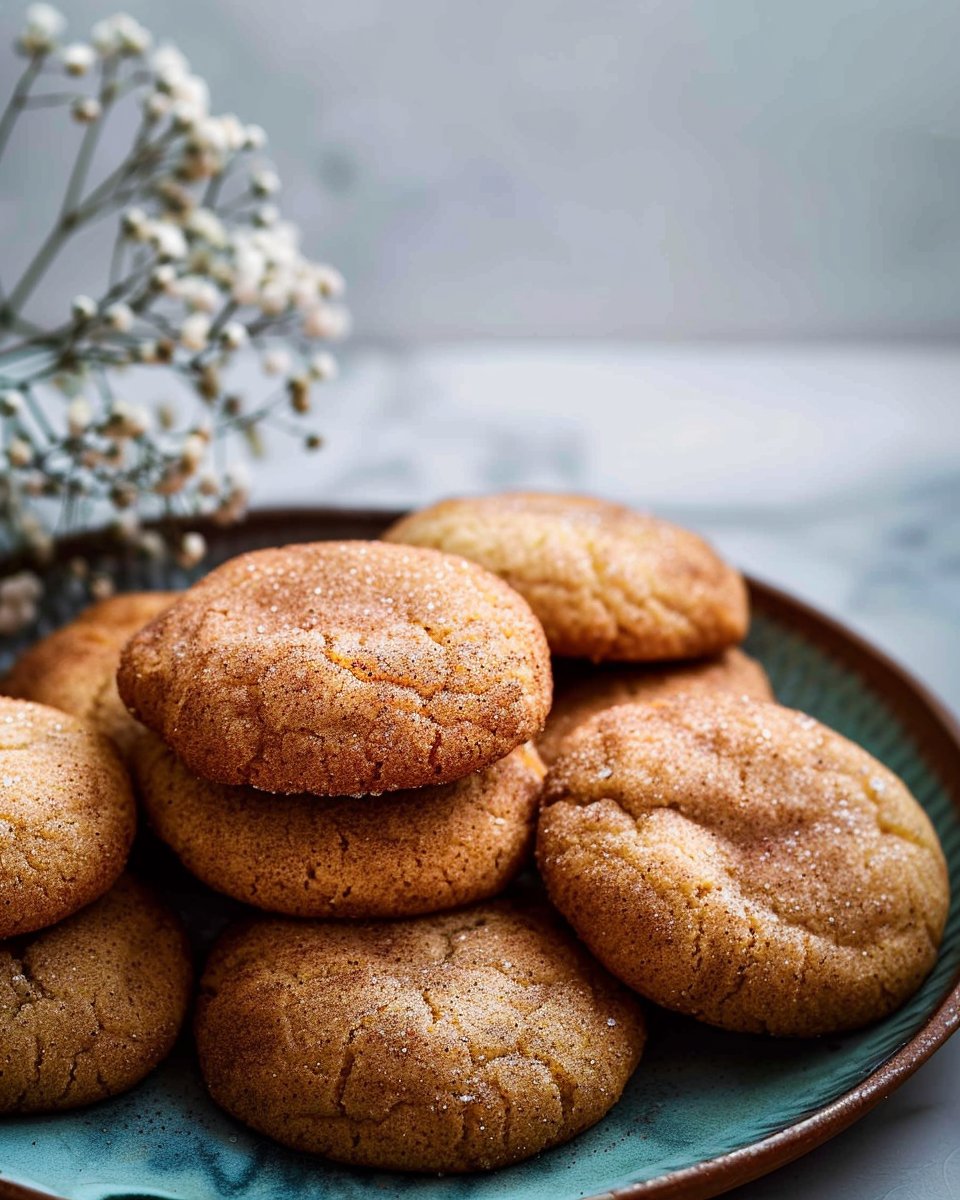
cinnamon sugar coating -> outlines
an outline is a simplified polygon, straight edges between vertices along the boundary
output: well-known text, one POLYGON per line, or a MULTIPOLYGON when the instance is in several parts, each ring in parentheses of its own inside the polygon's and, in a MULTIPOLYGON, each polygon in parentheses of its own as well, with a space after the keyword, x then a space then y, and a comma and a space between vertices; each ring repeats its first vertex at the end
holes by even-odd
POLYGON ((201 1070, 214 1100, 244 1122, 291 1147, 359 1165, 407 1171, 465 1171, 505 1166, 570 1138, 599 1120, 614 1105, 640 1057, 645 1031, 637 1003, 573 942, 544 911, 501 901, 442 915, 387 923, 260 921, 229 934, 215 947, 202 980, 195 1022, 201 1070))
POLYGON ((91 1103, 127 1090, 153 1069, 172 1047, 187 1010, 192 972, 186 936, 177 918, 147 889, 126 874, 101 899, 59 924, 28 937, 0 943, 0 1113, 52 1112, 91 1103))
POLYGON ((858 1027, 891 1013, 917 988, 935 962, 950 899, 944 858, 929 819, 899 779, 865 751, 808 716, 773 704, 718 695, 680 697, 653 705, 625 705, 605 711, 575 730, 548 774, 538 833, 538 862, 551 898, 603 964, 627 984, 659 1003, 724 1028, 784 1035, 812 1035, 858 1027))
POLYGON ((524 745, 486 769, 451 783, 363 798, 268 795, 250 788, 219 785, 190 774, 160 740, 145 731, 132 756, 139 794, 154 830, 168 843, 188 869, 208 885, 261 909, 295 916, 396 917, 443 910, 488 897, 502 891, 530 856, 543 770, 536 752, 524 745))
POLYGON ((112 740, 125 757, 140 727, 128 712, 117 691, 116 674, 121 649, 129 638, 166 608, 178 595, 173 592, 122 593, 91 605, 75 619, 31 646, 17 661, 0 686, 4 694, 49 705, 87 720, 112 740))
POLYGON ((28 932, 58 922, 103 894, 122 872, 135 831, 135 807, 129 779, 113 745, 87 722, 53 708, 0 696, 0 939, 28 932))
POLYGON ((446 500, 399 520, 384 535, 388 541, 435 547, 473 560, 502 577, 526 598, 543 625, 552 652, 557 655, 621 661, 642 661, 707 656, 743 640, 748 624, 747 594, 743 579, 697 535, 667 522, 606 501, 581 496, 521 492, 446 500))
POLYGON ((554 701, 544 731, 537 740, 537 747, 545 763, 549 766, 559 754, 564 740, 575 728, 596 713, 623 703, 649 703, 676 695, 722 692, 764 700, 774 699, 770 683, 761 664, 735 647, 714 658, 652 665, 622 664, 585 665, 566 675, 555 676, 554 701))
POLYGON ((250 552, 233 559, 206 576, 125 647, 118 675, 120 694, 139 720, 159 734, 193 772, 216 782, 249 785, 271 792, 358 795, 449 782, 489 765, 541 731, 551 700, 550 660, 542 629, 523 599, 499 579, 466 560, 430 550, 371 542, 323 542, 250 552))

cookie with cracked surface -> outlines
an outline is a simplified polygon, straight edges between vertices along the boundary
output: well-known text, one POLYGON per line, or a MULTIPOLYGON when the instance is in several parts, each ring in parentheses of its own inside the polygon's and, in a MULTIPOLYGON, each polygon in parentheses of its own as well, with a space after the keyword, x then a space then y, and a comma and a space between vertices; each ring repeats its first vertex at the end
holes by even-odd
POLYGON ((389 541, 433 547, 468 557, 501 576, 526 598, 541 621, 553 654, 602 660, 643 661, 707 656, 743 640, 748 624, 747 592, 741 576, 694 533, 619 505, 587 497, 541 493, 508 493, 444 501, 399 520, 383 535, 389 541))
POLYGON ((610 708, 576 729, 546 777, 538 833, 537 860, 550 897, 599 959, 619 978, 656 1002, 726 1029, 808 1037, 858 1027, 891 1013, 917 988, 935 962, 950 899, 945 862, 932 824, 900 779, 863 749, 802 713, 767 703, 716 695, 610 708))
POLYGON ((549 765, 557 758, 564 740, 574 729, 596 713, 623 703, 649 703, 676 695, 720 692, 766 700, 774 699, 770 683, 761 664, 736 648, 731 648, 718 657, 690 662, 673 662, 661 665, 579 665, 567 673, 557 672, 554 678, 554 701, 545 729, 537 741, 537 748, 544 762, 549 765))
POLYGON ((195 1024, 201 1069, 213 1099, 245 1123, 287 1145, 352 1164, 399 1170, 457 1172, 500 1167, 562 1142, 594 1124, 616 1103, 641 1054, 645 1029, 637 1003, 563 932, 545 910, 500 901, 438 916, 383 923, 261 921, 226 935, 213 951, 202 980, 195 1024))
POLYGON ((270 792, 359 795, 448 782, 488 766, 540 732, 550 706, 552 687, 549 656, 542 629, 524 600, 497 577, 461 558, 426 549, 356 541, 295 545, 243 554, 213 571, 129 642, 122 655, 118 679, 120 695, 138 718, 162 737, 194 773, 220 783, 250 785, 270 792))
POLYGON ((192 775, 157 737, 144 731, 131 757, 139 794, 153 828, 192 873, 208 885, 239 900, 268 911, 307 917, 398 917, 439 911, 493 896, 504 889, 527 859, 532 845, 543 767, 533 748, 521 746, 493 765, 452 783, 370 797, 275 796, 246 787, 222 786, 192 775))
POLYGON ((174 592, 145 592, 121 594, 91 605, 74 620, 37 642, 20 657, 0 686, 0 691, 10 696, 42 703, 88 720, 113 741, 125 756, 140 728, 119 697, 116 685, 116 672, 122 647, 130 637, 165 609, 179 594, 174 592))
POLYGON ((113 745, 89 723, 58 710, 26 701, 0 697, 0 939, 29 932, 60 921, 103 894, 122 872, 135 833, 135 808, 129 777, 113 745))
POLYGON ((149 1073, 172 1048, 187 1010, 192 974, 187 939, 177 918, 142 885, 125 874, 101 899, 59 924, 30 936, 0 943, 0 1113, 29 1113, 61 1110, 88 1104, 127 1090, 149 1073))

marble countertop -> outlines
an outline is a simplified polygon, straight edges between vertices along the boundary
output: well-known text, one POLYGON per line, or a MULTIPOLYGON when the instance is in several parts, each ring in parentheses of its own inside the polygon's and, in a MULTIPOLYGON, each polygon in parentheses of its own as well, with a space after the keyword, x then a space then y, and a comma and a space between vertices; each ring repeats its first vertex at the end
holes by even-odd
MULTIPOLYGON (((414 349, 356 348, 343 355, 343 377, 322 394, 317 422, 328 447, 316 457, 293 456, 278 445, 257 471, 256 503, 412 506, 449 494, 520 486, 584 490, 631 502, 700 529, 744 569, 791 591, 843 620, 908 667, 960 712, 960 351, 944 346, 783 346, 566 344, 447 344, 414 349)), ((807 1157, 735 1193, 744 1200, 952 1200, 960 1194, 960 1039, 954 1039, 896 1093, 855 1126, 807 1157)))

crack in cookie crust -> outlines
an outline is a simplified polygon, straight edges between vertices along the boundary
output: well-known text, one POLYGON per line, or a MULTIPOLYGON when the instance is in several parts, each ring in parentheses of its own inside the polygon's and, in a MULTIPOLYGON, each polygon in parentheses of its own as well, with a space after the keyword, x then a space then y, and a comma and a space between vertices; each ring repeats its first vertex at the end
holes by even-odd
POLYGON ((226 936, 214 951, 204 977, 196 1024, 201 1066, 214 1099, 243 1120, 284 1143, 353 1163, 398 1169, 460 1171, 493 1167, 517 1160, 570 1137, 600 1118, 614 1104, 640 1055, 645 1033, 637 1005, 540 911, 499 902, 444 916, 377 924, 258 922, 226 936))
POLYGON ((860 748, 801 713, 745 698, 687 696, 650 705, 623 705, 599 714, 573 732, 547 777, 538 832, 538 861, 552 899, 610 971, 658 1002, 726 1028, 783 1034, 813 1034, 863 1025, 888 1013, 914 991, 934 963, 949 900, 944 859, 930 821, 899 779, 860 748))
POLYGON ((176 919, 145 888, 124 875, 106 895, 74 916, 51 928, 0 945, 0 1113, 19 1113, 54 1111, 86 1104, 126 1090, 149 1072, 172 1047, 186 1011, 192 975, 186 938, 176 919))
POLYGON ((0 697, 0 938, 10 937, 56 923, 102 895, 121 873, 135 832, 135 811, 130 782, 113 746, 88 723, 62 712, 35 703, 0 697))
POLYGON ((330 542, 260 551, 238 557, 210 574, 127 645, 118 676, 121 695, 138 717, 164 739, 194 772, 221 783, 244 784, 275 792, 356 795, 447 782, 488 765, 542 730, 552 695, 549 656, 541 627, 522 598, 494 576, 464 560, 430 550, 357 542, 330 542))
POLYGON ((214 888, 266 910, 298 916, 397 917, 451 908, 491 896, 502 890, 530 855, 543 770, 534 751, 522 746, 488 768, 453 783, 371 797, 276 796, 212 783, 190 774, 161 741, 145 731, 131 756, 138 789, 152 826, 192 873, 214 888))
POLYGON ((445 501, 401 519, 384 534, 387 541, 437 548, 466 557, 497 573, 526 598, 544 626, 552 652, 559 655, 606 660, 642 661, 704 656, 741 641, 747 629, 747 599, 743 581, 704 541, 691 532, 615 504, 584 497, 538 493, 509 493, 445 501))

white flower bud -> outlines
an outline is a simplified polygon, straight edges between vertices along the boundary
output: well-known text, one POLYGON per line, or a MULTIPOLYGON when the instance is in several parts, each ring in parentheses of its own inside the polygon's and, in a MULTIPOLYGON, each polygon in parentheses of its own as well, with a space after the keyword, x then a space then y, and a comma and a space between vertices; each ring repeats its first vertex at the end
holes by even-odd
POLYGON ((146 213, 142 208, 134 206, 125 210, 122 216, 122 227, 124 234, 134 240, 143 241, 148 237, 150 230, 150 223, 146 213))
POLYGON ((96 60, 96 55, 93 47, 85 43, 73 43, 62 50, 61 57, 65 71, 72 76, 83 76, 92 68, 96 60))
POLYGON ((34 454, 32 446, 24 438, 14 437, 10 441, 7 447, 7 458, 11 466, 18 468, 29 466, 33 460, 34 454))
POLYGON ((131 329, 134 322, 134 313, 128 304, 120 302, 109 305, 104 313, 104 317, 109 327, 118 332, 127 332, 131 329))
POLYGON ((309 361, 309 372, 312 378, 321 382, 329 381, 337 377, 338 371, 338 364, 331 354, 321 352, 312 356, 309 361))
POLYGON ((288 351, 281 349, 273 349, 264 354, 262 361, 262 368, 267 375, 285 375, 289 372, 291 365, 291 356, 288 351))
POLYGON ((207 447, 207 440, 196 433, 192 433, 184 439, 180 454, 180 463, 188 473, 193 473, 205 456, 207 447))
POLYGON ((102 106, 96 98, 90 97, 84 97, 74 101, 71 107, 71 113, 75 120, 82 124, 91 124, 98 120, 102 114, 102 106))
POLYGON ((189 233, 217 248, 221 248, 227 244, 227 236, 225 226, 219 217, 208 208, 198 207, 191 212, 186 222, 186 227, 189 233))
POLYGON ((160 121, 170 113, 173 107, 173 100, 169 95, 161 92, 153 92, 146 96, 143 104, 144 112, 149 120, 155 122, 160 121))
POLYGON ((254 214, 254 222, 259 226, 265 228, 269 228, 275 225, 279 219, 279 211, 275 205, 267 204, 259 207, 254 214))
POLYGON ((265 131, 261 126, 254 124, 250 124, 246 126, 244 131, 245 135, 244 148, 251 150, 259 150, 264 148, 267 142, 267 135, 265 131))
POLYGON ((93 577, 90 582, 90 595, 96 600, 104 600, 113 596, 115 592, 115 583, 109 576, 101 574, 93 577))
POLYGON ((208 84, 199 76, 186 73, 173 79, 169 85, 171 94, 176 102, 189 108, 195 112, 194 121, 198 121, 208 115, 210 98, 208 84))
POLYGON ((111 409, 104 432, 109 436, 115 439, 120 440, 139 437, 146 433, 149 426, 149 416, 145 409, 139 406, 134 406, 122 401, 115 401, 111 409))
POLYGON ((270 280, 261 287, 258 300, 261 310, 268 315, 278 315, 287 309, 290 298, 288 289, 280 280, 270 280))
POLYGON ((0 393, 0 415, 8 417, 14 416, 20 413, 23 408, 23 399, 22 395, 19 391, 12 389, 6 389, 0 393))
POLYGON ((150 273, 150 285, 156 290, 169 294, 175 287, 178 276, 175 268, 169 264, 161 264, 150 273))
POLYGON ((259 277, 248 273, 238 273, 235 277, 231 291, 232 298, 238 305, 252 305, 256 303, 259 297, 259 277))
POLYGON ((152 36, 148 30, 132 17, 126 14, 118 14, 115 18, 117 33, 122 52, 138 56, 144 54, 152 44, 152 36))
POLYGON ((76 296, 71 303, 71 313, 76 321, 87 321, 91 320, 96 316, 98 311, 96 302, 88 296, 80 294, 76 296))
POLYGON ((218 288, 208 280, 195 276, 186 276, 179 279, 174 289, 174 294, 180 298, 191 310, 212 313, 220 306, 221 296, 218 288))
POLYGON ((29 6, 25 14, 25 27, 18 39, 18 46, 26 54, 44 54, 52 49, 58 36, 66 26, 66 19, 55 7, 45 3, 37 3, 29 6))
POLYGON ((179 49, 172 43, 167 42, 160 45, 151 56, 150 67, 161 82, 168 85, 189 74, 189 62, 179 49))
POLYGON ((136 357, 139 362, 149 364, 157 361, 158 351, 158 343, 154 340, 146 340, 139 343, 136 349, 136 357))
POLYGON ((303 330, 307 337, 333 340, 337 340, 345 336, 349 330, 349 316, 345 309, 327 305, 319 305, 305 314, 303 322, 303 330))
POLYGON ((96 22, 91 29, 91 41, 99 54, 106 56, 116 52, 116 41, 112 19, 107 18, 96 22))
POLYGON ((156 530, 148 530, 141 533, 137 540, 137 549, 147 557, 156 560, 160 560, 165 556, 166 546, 161 535, 156 530))
POLYGON ((95 23, 91 31, 91 41, 98 52, 104 57, 111 57, 115 55, 141 55, 148 50, 152 42, 152 36, 140 23, 126 13, 118 13, 95 23))
POLYGON ((180 227, 171 222, 162 220, 148 222, 148 238, 161 258, 170 259, 184 258, 188 252, 188 247, 186 239, 180 227))
POLYGON ((202 496, 210 497, 219 495, 220 489, 219 483, 216 476, 211 472, 205 472, 198 477, 197 486, 198 491, 202 496))
POLYGON ((201 312, 195 312, 185 319, 180 329, 180 341, 182 345, 189 349, 196 351, 203 350, 207 344, 211 323, 209 317, 201 312))
POLYGON ((221 340, 228 349, 235 350, 240 348, 247 343, 249 337, 247 327, 238 321, 229 321, 224 326, 221 332, 221 340))
POLYGON ((177 560, 180 565, 185 568, 190 568, 198 564, 205 557, 207 550, 206 541, 199 532, 190 532, 183 535, 178 549, 177 560))
POLYGON ((273 195, 279 191, 281 186, 279 177, 274 171, 267 169, 260 169, 251 174, 251 188, 255 195, 265 197, 273 195))
POLYGON ((68 406, 66 415, 69 434, 73 437, 79 437, 87 430, 92 419, 92 411, 89 403, 84 397, 77 397, 68 406))
POLYGON ((345 292, 345 281, 343 275, 335 268, 326 264, 316 264, 313 270, 318 289, 322 295, 328 298, 339 298, 345 292))

